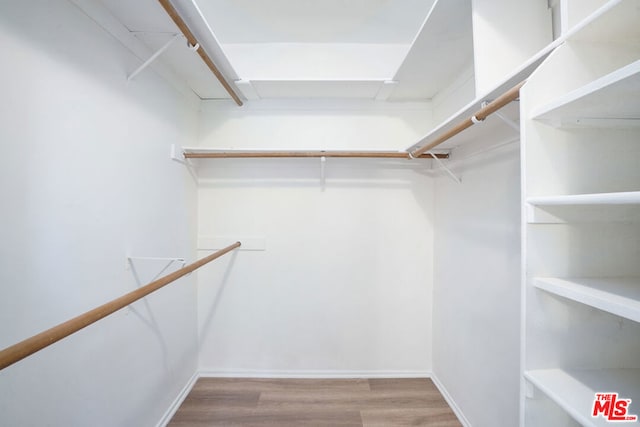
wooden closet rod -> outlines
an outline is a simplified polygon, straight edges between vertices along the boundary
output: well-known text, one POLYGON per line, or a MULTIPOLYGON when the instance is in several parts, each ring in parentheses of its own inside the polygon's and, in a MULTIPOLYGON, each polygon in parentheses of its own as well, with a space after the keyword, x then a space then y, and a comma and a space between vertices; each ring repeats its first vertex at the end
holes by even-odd
POLYGON ((514 100, 518 99, 520 89, 526 81, 522 81, 499 97, 480 109, 471 117, 463 121, 451 129, 442 134, 430 143, 411 152, 411 156, 415 158, 431 150, 466 129, 472 126, 476 123, 485 120, 486 118, 514 100))
MULTIPOLYGON (((344 158, 390 158, 409 159, 408 152, 380 151, 218 151, 216 152, 203 152, 199 153, 187 152, 183 153, 185 158, 319 158, 323 157, 344 158)), ((447 159, 450 155, 443 153, 435 154, 437 158, 447 159)), ((425 158, 432 158, 432 156, 424 154, 416 157, 425 158)))
POLYGON ((125 307, 206 264, 241 246, 240 241, 229 246, 144 286, 76 317, 31 337, 5 349, 0 352, 0 370, 5 368, 54 343, 125 307))
POLYGON ((196 51, 224 88, 233 99, 238 106, 242 106, 243 102, 231 86, 213 61, 205 51, 180 15, 178 13, 169 0, 158 0, 167 13, 180 30, 184 35, 191 46, 197 46, 196 51))

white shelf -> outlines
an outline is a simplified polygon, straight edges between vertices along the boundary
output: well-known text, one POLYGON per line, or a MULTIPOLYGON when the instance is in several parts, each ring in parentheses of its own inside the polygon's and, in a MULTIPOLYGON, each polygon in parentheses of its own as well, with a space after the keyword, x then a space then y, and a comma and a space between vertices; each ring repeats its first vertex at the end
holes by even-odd
MULTIPOLYGON (((522 65, 492 90, 480 95, 459 110, 422 137, 406 150, 411 151, 429 143, 440 135, 456 126, 464 120, 468 119, 479 110, 486 101, 494 100, 519 83, 527 78, 562 41, 558 39, 543 49, 522 65)), ((514 134, 513 130, 494 115, 490 115, 482 124, 472 126, 437 147, 443 149, 450 149, 454 147, 462 146, 482 138, 488 138, 493 141, 504 139, 495 132, 514 134)), ((519 102, 513 102, 498 111, 504 116, 516 122, 520 120, 519 102)))
POLYGON ((572 41, 599 43, 605 42, 623 44, 633 48, 637 48, 640 41, 640 25, 637 24, 640 20, 640 0, 610 0, 582 22, 574 27, 567 36, 566 39, 572 41))
POLYGON ((640 126, 640 60, 619 69, 569 93, 557 99, 550 103, 532 111, 532 115, 534 119, 548 122, 555 126, 602 126, 608 119, 614 127, 624 127, 626 122, 628 127, 640 126))
POLYGON ((435 0, 428 14, 405 57, 391 80, 398 82, 388 99, 395 100, 420 99, 432 99, 440 89, 447 86, 451 81, 451 77, 462 70, 473 56, 473 39, 471 23, 472 19, 471 2, 464 0, 435 0))
POLYGON ((524 373, 525 378, 557 404, 579 423, 587 427, 611 426, 610 422, 601 417, 595 418, 591 417, 595 393, 602 392, 617 392, 621 398, 632 398, 631 414, 638 415, 638 402, 640 402, 640 369, 618 369, 584 370, 545 369, 528 371, 524 373))
POLYGON ((549 206, 577 206, 600 205, 640 205, 640 191, 632 191, 630 192, 600 193, 592 194, 567 195, 557 196, 551 196, 533 197, 527 198, 527 202, 532 205, 540 207, 549 206))
POLYGON ((640 323, 640 277, 632 278, 534 278, 534 285, 540 289, 625 318, 640 323))
POLYGON ((627 192, 605 193, 553 196, 531 197, 527 199, 527 219, 529 223, 564 223, 577 222, 581 223, 588 222, 640 222, 640 191, 627 192))

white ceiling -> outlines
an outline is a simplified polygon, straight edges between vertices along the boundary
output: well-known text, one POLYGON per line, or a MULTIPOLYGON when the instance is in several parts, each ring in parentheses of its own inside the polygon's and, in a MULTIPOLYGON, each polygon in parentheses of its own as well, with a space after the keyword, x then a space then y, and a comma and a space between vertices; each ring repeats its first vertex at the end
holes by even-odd
MULTIPOLYGON (((334 97, 380 99, 381 88, 393 100, 430 99, 460 74, 461 67, 472 67, 471 0, 172 0, 173 4, 209 54, 231 82, 241 80, 240 89, 262 98, 301 98, 334 97), (389 86, 383 82, 394 80, 394 84, 389 86)), ((179 31, 156 0, 92 0, 102 3, 136 38, 146 44, 152 53, 179 31)), ((173 68, 201 99, 229 97, 196 55, 189 51, 182 40, 163 53, 159 60, 173 68)))
POLYGON ((196 3, 222 43, 393 43, 398 44, 412 42, 435 0, 197 0, 196 3))

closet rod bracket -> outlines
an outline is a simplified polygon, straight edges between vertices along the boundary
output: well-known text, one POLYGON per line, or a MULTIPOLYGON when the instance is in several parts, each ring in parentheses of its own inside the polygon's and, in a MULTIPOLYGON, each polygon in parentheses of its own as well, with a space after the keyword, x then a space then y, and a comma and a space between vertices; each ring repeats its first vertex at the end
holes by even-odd
POLYGON ((427 154, 431 155, 434 160, 451 178, 459 184, 461 184, 462 180, 456 175, 453 172, 442 160, 438 158, 438 156, 431 151, 430 150, 427 154))
POLYGON ((326 175, 326 158, 327 157, 324 156, 320 157, 320 171, 321 187, 321 191, 325 191, 326 175))
MULTIPOLYGON (((499 111, 495 111, 494 114, 510 127, 517 131, 519 134, 520 130, 519 123, 507 117, 499 111)), ((489 105, 492 101, 483 101, 481 104, 481 108, 484 108, 489 105)), ((481 122, 484 120, 479 120, 474 116, 470 119, 476 124, 481 122)))
POLYGON ((474 115, 470 117, 471 122, 474 124, 479 124, 483 122, 484 122, 485 119, 479 119, 475 116, 477 115, 474 115))
POLYGON ((519 133, 520 131, 520 127, 519 123, 505 116, 502 113, 498 112, 493 113, 499 118, 506 124, 517 132, 519 133))
POLYGON ((189 159, 185 157, 184 153, 185 153, 184 149, 180 146, 173 143, 170 148, 170 153, 169 155, 170 159, 177 162, 187 166, 193 166, 189 159))
POLYGON ((135 70, 127 77, 127 80, 130 81, 137 75, 150 65, 154 61, 172 45, 175 41, 184 35, 177 33, 168 41, 153 54, 145 61, 135 70))

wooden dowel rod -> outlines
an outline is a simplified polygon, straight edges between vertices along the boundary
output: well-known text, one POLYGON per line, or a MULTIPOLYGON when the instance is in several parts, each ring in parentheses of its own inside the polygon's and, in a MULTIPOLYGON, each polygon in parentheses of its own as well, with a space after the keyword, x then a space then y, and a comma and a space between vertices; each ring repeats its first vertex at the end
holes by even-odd
POLYGON ((180 15, 170 2, 169 0, 158 0, 167 13, 180 30, 184 35, 191 46, 198 46, 197 53, 202 59, 224 88, 234 100, 238 106, 242 106, 243 102, 242 101, 228 82, 219 69, 205 51, 180 15))
MULTIPOLYGON (((183 153, 185 158, 316 158, 323 157, 346 158, 390 158, 409 159, 408 152, 380 152, 374 151, 370 152, 364 151, 257 151, 253 152, 245 151, 221 151, 219 152, 183 153)), ((442 159, 446 159, 450 156, 445 153, 440 153, 435 155, 442 159)), ((419 158, 432 158, 430 155, 422 154, 419 158)))
POLYGON ((125 307, 208 263, 241 246, 240 241, 229 246, 144 286, 87 312, 0 351, 0 370, 5 368, 54 343, 84 328, 109 315, 125 307))
MULTIPOLYGON (((476 112, 473 116, 478 121, 482 121, 492 114, 519 97, 520 88, 524 85, 525 81, 523 81, 518 84, 490 103, 476 112)), ((431 150, 466 129, 474 125, 474 120, 470 117, 444 133, 428 144, 411 152, 412 157, 417 157, 431 150)))

